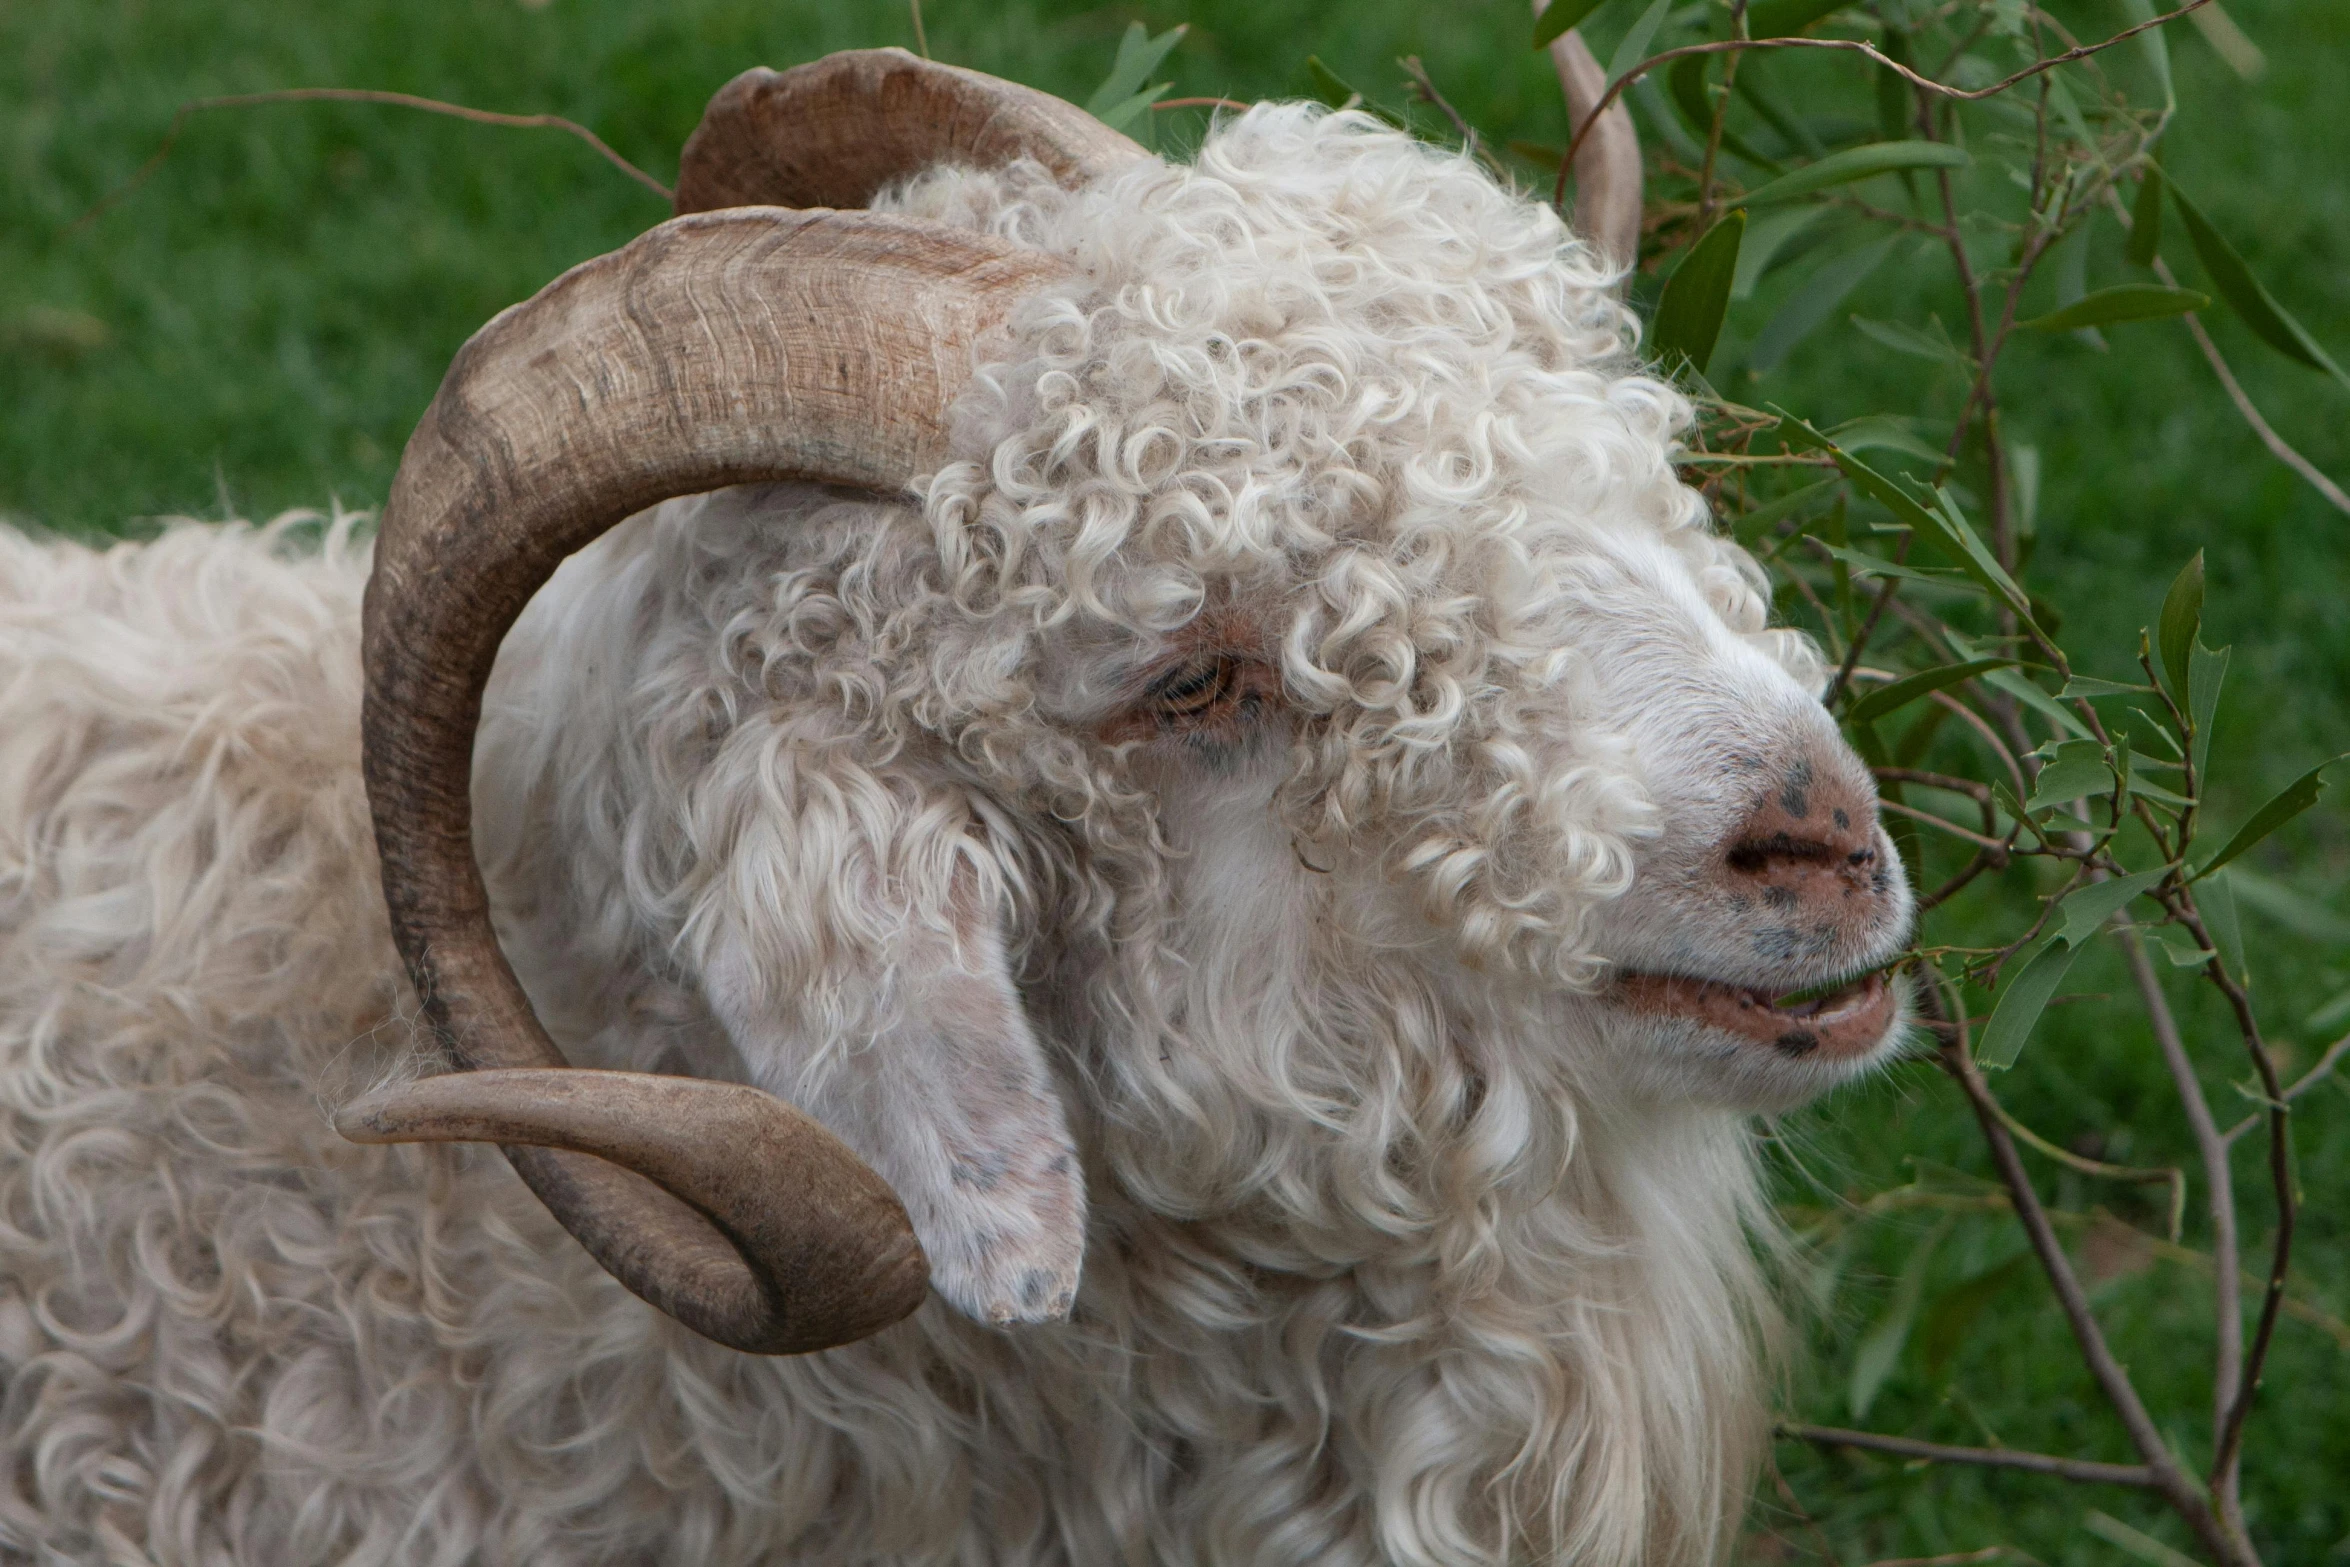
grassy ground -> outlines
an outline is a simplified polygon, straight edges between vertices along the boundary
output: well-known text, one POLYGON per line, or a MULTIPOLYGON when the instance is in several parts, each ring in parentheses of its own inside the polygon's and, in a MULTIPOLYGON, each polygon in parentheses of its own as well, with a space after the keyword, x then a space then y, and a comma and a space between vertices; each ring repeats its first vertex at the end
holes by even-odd
MULTIPOLYGON (((308 104, 198 116, 150 185, 76 234, 66 226, 148 156, 182 99, 295 85, 372 86, 581 120, 664 179, 708 92, 740 68, 913 38, 896 0, 550 0, 350 0, 326 10, 292 0, 0 0, 0 512, 68 531, 110 532, 165 513, 263 515, 285 506, 378 503, 407 432, 458 343, 493 311, 662 217, 663 205, 565 136, 468 126, 382 109, 308 104)), ((2226 822, 2350 738, 2350 522, 2270 459, 2228 406, 2179 327, 2119 328, 2106 355, 2062 339, 2021 348, 2003 375, 2011 432, 2043 453, 2037 585, 2067 613, 2066 638, 2100 674, 2122 677, 2170 572, 2199 546, 2209 553, 2211 639, 2235 642, 2233 688, 2220 725, 2214 815, 2226 822)), ((2034 1278, 2023 1272, 1965 1322, 1947 1290, 2018 1251, 2012 1224, 1959 1209, 1989 1170, 1970 1122, 1935 1073, 1915 1065, 1784 1126, 1786 1198, 1817 1209, 1925 1177, 1940 1204, 1857 1225, 1818 1254, 1824 1305, 1789 1396, 1798 1417, 1854 1424, 1854 1350, 1899 1298, 1890 1284, 1926 1244, 1922 1322, 1866 1410, 1875 1429, 2130 1458, 2034 1278)), ((1396 56, 1415 52, 1468 117, 1498 137, 1557 143, 1564 113, 1513 1, 1154 0, 1141 8, 932 0, 932 52, 1082 99, 1101 78, 1127 21, 1193 25, 1168 67, 1179 93, 1253 97, 1304 91, 1306 54, 1395 102, 1396 56)), ((2321 341, 2350 356, 2350 174, 2340 161, 2350 10, 2335 0, 2234 0, 2234 15, 2268 51, 2268 75, 2247 87, 2186 29, 2175 30, 2182 117, 2167 163, 2321 341)), ((2130 1560, 2083 1524, 2092 1506, 2184 1544, 2141 1498, 2017 1476, 1913 1468, 1781 1446, 1787 1492, 1767 1487, 1755 1561, 1833 1550, 1847 1563, 2012 1544, 2051 1564, 2130 1560)), ((2088 998, 2057 1009, 2004 1089, 2018 1113, 2060 1142, 2134 1164, 2186 1161, 2189 1151, 2117 959, 2097 953, 2068 982, 2088 998)), ((2256 1426, 2248 1487, 2253 1523, 2273 1563, 2350 1560, 2350 1347, 2288 1319, 2256 1426)), ((2085 1225, 2074 1232, 2117 1346, 2182 1451, 2200 1455, 2209 1289, 2194 1268, 2085 1225)), ((1887 407, 1950 413, 1957 396, 1920 361, 1864 350, 1841 315, 1759 380, 1735 367, 1776 302, 1769 285, 1731 317, 1725 390, 1831 421, 1887 407)), ((2350 1093, 2306 1100, 2302 1295, 2337 1319, 2350 1315, 2350 1093)), ((2350 394, 2264 350, 2230 317, 2213 328, 2269 417, 2324 469, 2350 478, 2350 394)), ((2259 997, 2286 1052, 2305 1065, 2325 1040, 2302 1020, 2350 982, 2350 954, 2249 916, 2259 997)), ((2339 910, 2350 869, 2345 817, 2320 811, 2262 848, 2260 871, 2339 910)), ((2241 1103, 2218 1007, 2184 982, 2173 987, 2222 1117, 2241 1103)), ((1922 324, 1937 297, 1927 269, 1889 266, 1847 303, 1846 313, 1922 324)), ((2044 1194, 2065 1208, 2161 1227, 2144 1188, 2096 1187, 2041 1162, 2044 1194)), ((1830 77, 1774 68, 1774 86, 1798 107, 1829 99, 1830 77)), ((2058 0, 2088 34, 2125 20, 2118 0, 2058 0)), ((2035 890, 2023 870, 1973 896, 1976 910, 2011 909, 2035 890)), ((2237 1164, 2252 1238, 2268 1226, 2249 1142, 2237 1164)), ((2110 231, 2093 257, 2091 284, 2119 280, 2110 231)), ((1195 115, 1161 121, 1170 146, 1198 133, 1195 115)), ((1593 26, 1604 59, 1622 18, 1593 26)))

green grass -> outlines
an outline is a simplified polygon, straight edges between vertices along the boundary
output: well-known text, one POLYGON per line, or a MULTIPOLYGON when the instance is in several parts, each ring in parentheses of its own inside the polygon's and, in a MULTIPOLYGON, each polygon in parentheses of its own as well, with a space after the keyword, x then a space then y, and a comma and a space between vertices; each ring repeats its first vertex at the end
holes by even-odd
MULTIPOLYGON (((148 186, 77 234, 66 226, 140 166, 185 98, 296 85, 371 86, 581 120, 664 180, 708 93, 742 67, 913 38, 902 4, 801 0, 551 0, 349 0, 327 9, 289 0, 0 2, 0 513, 70 532, 116 532, 161 514, 264 515, 286 506, 379 503, 407 432, 457 345, 492 312, 663 217, 663 205, 561 134, 493 130, 382 108, 306 104, 202 115, 148 186)), ((2020 344, 2001 372, 2008 433, 2043 455, 2035 586, 2066 612, 2065 640, 2095 673, 2125 679, 2169 575, 2199 546, 2209 553, 2208 639, 2236 646, 2217 744, 2213 815, 2226 824, 2350 737, 2350 523, 2269 457, 2227 404, 2180 326, 2117 327, 2104 355, 2066 339, 2020 344)), ((1517 3, 1219 0, 1099 9, 1033 0, 981 7, 935 0, 927 19, 934 54, 1083 99, 1101 79, 1128 20, 1193 28, 1167 65, 1179 94, 1303 94, 1307 53, 1391 104, 1407 52, 1489 136, 1557 145, 1565 117, 1517 3)), ((2269 52, 2269 74, 2244 85, 2186 28, 2173 29, 2182 112, 2165 160, 2270 285, 2338 357, 2350 357, 2350 170, 2342 163, 2350 10, 2332 0, 2234 0, 2234 15, 2269 52)), ((2011 1475, 1906 1467, 1781 1445, 1786 1480, 1846 1563, 2012 1543, 2053 1565, 2129 1560, 2081 1525, 2094 1506, 2181 1546, 2185 1535, 2142 1497, 2011 1475)), ((2033 1275, 1989 1300, 1946 1365, 1930 1366, 1915 1334, 1868 1410, 1867 1425, 1925 1437, 2132 1458, 2033 1275)), ((2091 999, 2056 1008, 2001 1091, 2050 1138, 2136 1165, 2192 1160, 2118 958, 2095 952, 2066 985, 2091 999)), ((2288 1319, 2253 1431, 2247 1505, 2272 1563, 2350 1559, 2350 1352, 2288 1319)), ((1742 401, 1783 403, 1823 424, 1884 408, 1950 417, 1962 388, 1930 365, 1864 344, 1846 315, 1922 324, 1950 298, 1933 265, 1885 267, 1767 378, 1738 369, 1785 283, 1735 307, 1715 374, 1742 401)), ((1925 1168, 1955 1191, 1990 1171, 1971 1122, 1935 1072, 1912 1064, 1784 1126, 1784 1193, 1796 1205, 1898 1187, 1925 1168)), ((1914 1212, 1866 1225, 1819 1263, 1837 1279, 1792 1382, 1791 1408, 1805 1419, 1848 1424, 1853 1356, 1919 1241, 1934 1236, 1926 1302, 2018 1250, 2011 1222, 1914 1212)), ((2191 1269, 2100 1245, 2099 1305, 2118 1349, 2182 1451, 2201 1460, 2209 1289, 2191 1269)), ((2338 1318, 2350 1316, 2350 1093, 2329 1089, 2304 1102, 2300 1293, 2338 1318)), ((2350 479, 2350 393, 2268 351, 2217 311, 2212 328, 2261 408, 2321 468, 2350 479)), ((2283 1048, 2304 1065, 2325 1041, 2301 1021, 2350 982, 2350 951, 2301 939, 2247 912, 2258 998, 2283 1048)), ((2345 815, 2321 808, 2261 848, 2248 864, 2339 909, 2350 869, 2345 815)), ((2181 981, 2172 988, 2222 1118, 2244 1104, 2218 998, 2181 981)), ((2045 1197, 2160 1228, 2147 1188, 2089 1184, 2031 1155, 2045 1197)), ((1840 62, 1770 61, 1773 90, 1805 110, 1850 98, 1840 62)), ((1957 911, 1990 929, 2036 891, 2022 867, 1957 911)), ((2267 1233, 2257 1156, 2249 1139, 2236 1162, 2250 1240, 2267 1233)), ((2059 3, 2085 35, 2122 23, 2119 0, 2059 3)), ((1800 1558, 1814 1543, 1767 1487, 1761 1516, 1800 1558)), ((2090 286, 2122 279, 2109 222, 2090 260, 2090 286)), ((1615 6, 1592 26, 1603 60, 1633 7, 1615 6)), ((1158 127, 1177 149, 1202 122, 1177 112, 1158 127)), ((2185 1240, 2204 1244, 2198 1185, 2185 1240)))

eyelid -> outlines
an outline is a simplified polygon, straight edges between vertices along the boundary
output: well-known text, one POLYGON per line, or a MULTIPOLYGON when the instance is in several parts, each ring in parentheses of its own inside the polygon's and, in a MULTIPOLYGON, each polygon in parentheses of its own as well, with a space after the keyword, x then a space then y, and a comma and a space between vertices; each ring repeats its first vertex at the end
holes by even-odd
POLYGON ((1152 701, 1184 703, 1203 692, 1211 692, 1230 680, 1232 660, 1220 656, 1182 664, 1151 684, 1146 694, 1152 701))

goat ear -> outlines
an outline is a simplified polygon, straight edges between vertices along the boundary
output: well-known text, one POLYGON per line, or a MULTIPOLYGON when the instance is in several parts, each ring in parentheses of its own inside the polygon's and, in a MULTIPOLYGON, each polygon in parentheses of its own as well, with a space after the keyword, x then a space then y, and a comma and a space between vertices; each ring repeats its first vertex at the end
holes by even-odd
POLYGON ((1070 1313, 1082 1263, 1085 1217, 1084 1181, 1050 1071, 1012 983, 993 879, 969 832, 941 825, 960 816, 930 800, 876 813, 867 790, 852 829, 817 802, 841 796, 824 789, 801 796, 813 812, 774 812, 734 839, 719 916, 703 924, 701 947, 704 993, 758 1085, 796 1104, 840 1137, 894 1187, 928 1256, 933 1287, 963 1313, 995 1324, 1057 1320, 1070 1313))

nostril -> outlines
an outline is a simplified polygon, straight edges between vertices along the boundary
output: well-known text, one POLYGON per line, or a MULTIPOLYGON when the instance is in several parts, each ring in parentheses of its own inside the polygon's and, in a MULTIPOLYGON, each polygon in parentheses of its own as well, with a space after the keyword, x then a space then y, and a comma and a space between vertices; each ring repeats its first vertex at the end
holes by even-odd
POLYGON ((1797 757, 1757 800, 1723 851, 1722 865, 1744 882, 1795 888, 1810 887, 1821 877, 1850 889, 1862 888, 1880 874, 1886 855, 1880 840, 1876 802, 1865 773, 1837 758, 1797 757))
POLYGON ((1836 846, 1820 840, 1779 832, 1764 838, 1744 840, 1730 850, 1726 858, 1732 869, 1745 875, 1761 875, 1783 865, 1833 866, 1841 857, 1846 863, 1861 864, 1874 857, 1873 852, 1865 850, 1848 855, 1840 855, 1836 846))

